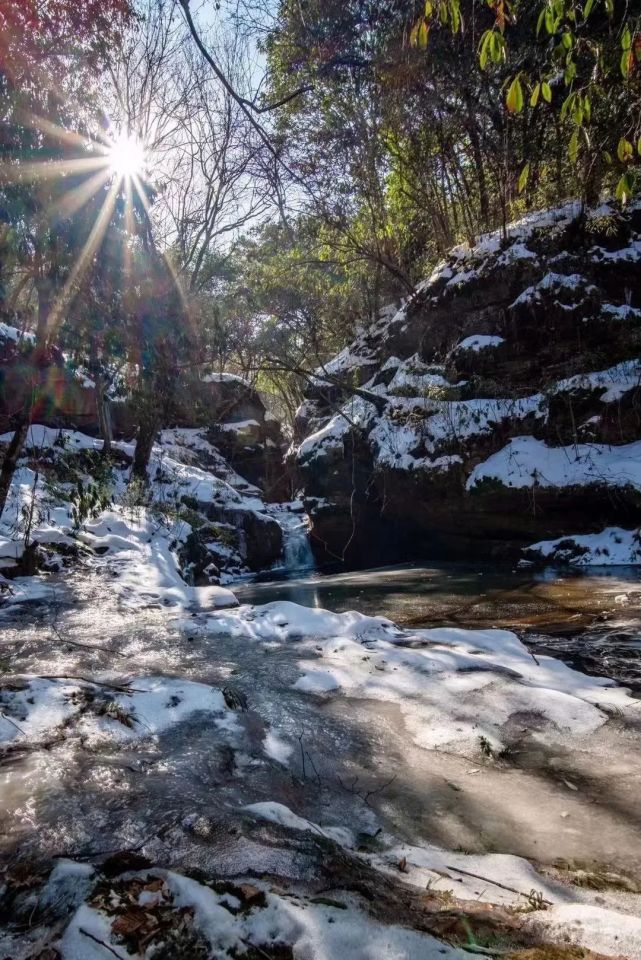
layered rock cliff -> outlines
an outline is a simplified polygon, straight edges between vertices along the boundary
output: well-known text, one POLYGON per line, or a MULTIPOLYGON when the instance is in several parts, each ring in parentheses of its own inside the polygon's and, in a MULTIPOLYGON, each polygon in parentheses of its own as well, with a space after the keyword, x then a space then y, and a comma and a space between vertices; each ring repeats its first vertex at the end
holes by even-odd
POLYGON ((609 204, 587 212, 572 204, 562 208, 531 215, 502 232, 481 237, 474 247, 458 246, 398 309, 388 308, 316 376, 298 413, 291 457, 302 479, 313 524, 314 549, 320 560, 340 559, 358 567, 413 558, 559 558, 627 562, 641 559, 637 533, 641 512, 641 206, 622 211, 609 204))

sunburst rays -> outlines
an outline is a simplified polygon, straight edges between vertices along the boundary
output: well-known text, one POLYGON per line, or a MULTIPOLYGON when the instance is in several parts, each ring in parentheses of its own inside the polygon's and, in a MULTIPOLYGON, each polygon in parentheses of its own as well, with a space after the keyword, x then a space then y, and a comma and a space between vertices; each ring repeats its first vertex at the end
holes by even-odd
POLYGON ((62 318, 63 313, 77 292, 87 268, 100 247, 112 215, 120 188, 120 183, 114 177, 95 222, 79 255, 75 262, 65 283, 53 304, 50 311, 48 321, 48 333, 49 337, 56 330, 62 318))
MULTIPOLYGON (((17 159, 0 164, 0 183, 19 185, 69 181, 69 189, 60 191, 46 206, 44 214, 48 220, 70 219, 103 191, 105 196, 85 242, 69 272, 67 279, 52 304, 47 323, 47 339, 51 339, 79 288, 90 265, 99 251, 115 209, 119 195, 124 199, 124 252, 125 264, 131 260, 131 238, 136 234, 135 207, 139 203, 148 219, 151 209, 145 172, 148 157, 143 142, 125 131, 119 131, 114 136, 101 135, 97 138, 64 128, 47 119, 25 114, 20 117, 21 122, 41 136, 76 151, 78 156, 68 159, 17 159)), ((188 305, 180 280, 168 257, 161 253, 184 306, 188 305)), ((126 269, 125 276, 131 276, 130 271, 126 269)))

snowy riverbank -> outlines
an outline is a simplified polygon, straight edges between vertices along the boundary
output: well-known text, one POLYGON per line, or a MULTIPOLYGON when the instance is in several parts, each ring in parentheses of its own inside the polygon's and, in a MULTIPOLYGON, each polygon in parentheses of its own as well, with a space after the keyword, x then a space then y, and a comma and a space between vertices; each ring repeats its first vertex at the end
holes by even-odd
POLYGON ((0 748, 4 808, 0 820, 5 871, 1 905, 11 922, 0 949, 14 960, 187 957, 324 958, 344 954, 364 960, 512 953, 553 941, 611 956, 641 957, 641 846, 637 808, 640 705, 624 688, 532 650, 509 629, 403 628, 389 618, 284 601, 239 605, 229 582, 246 571, 248 516, 258 531, 282 530, 281 567, 309 567, 312 561, 302 504, 266 505, 256 489, 231 471, 199 431, 165 431, 152 456, 149 491, 134 501, 127 480, 132 448, 119 443, 102 479, 109 494, 97 509, 86 510, 80 494, 96 469, 96 441, 82 434, 33 428, 3 522, 0 552, 7 570, 34 541, 48 558, 43 574, 3 582, 0 748), (194 531, 216 551, 216 582, 195 583, 194 531))
POLYGON ((16 921, 34 917, 29 933, 9 931, 0 943, 8 956, 31 959, 45 944, 65 959, 150 956, 175 934, 171 955, 324 958, 344 953, 364 959, 459 956, 466 950, 515 953, 542 942, 569 944, 610 956, 641 957, 638 796, 639 702, 607 680, 587 676, 550 657, 533 656, 515 634, 504 630, 402 629, 386 618, 325 611, 283 601, 216 611, 184 597, 172 607, 144 595, 143 583, 154 579, 159 553, 140 553, 141 575, 125 594, 101 568, 62 579, 47 603, 7 605, 1 613, 7 668, 2 680, 0 730, 3 741, 5 907, 16 921), (39 869, 24 886, 18 878, 35 861, 39 869))

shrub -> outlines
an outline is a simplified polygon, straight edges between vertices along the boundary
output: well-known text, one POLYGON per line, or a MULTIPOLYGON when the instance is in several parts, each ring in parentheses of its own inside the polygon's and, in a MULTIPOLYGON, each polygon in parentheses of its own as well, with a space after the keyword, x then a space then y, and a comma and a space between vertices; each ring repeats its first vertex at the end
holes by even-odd
POLYGON ((82 480, 78 480, 76 488, 71 495, 73 529, 78 531, 89 518, 93 519, 110 506, 112 501, 110 492, 103 484, 91 483, 84 484, 82 480))
POLYGON ((120 499, 120 502, 125 512, 128 513, 132 520, 139 517, 141 509, 150 505, 151 501, 151 494, 147 486, 142 479, 136 477, 132 477, 120 499))

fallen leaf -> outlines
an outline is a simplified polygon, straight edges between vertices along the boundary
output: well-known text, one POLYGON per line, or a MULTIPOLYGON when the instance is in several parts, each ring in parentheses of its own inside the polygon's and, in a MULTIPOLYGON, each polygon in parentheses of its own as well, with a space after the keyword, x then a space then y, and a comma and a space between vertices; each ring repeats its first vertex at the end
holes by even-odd
POLYGON ((246 883, 239 886, 239 890, 241 895, 240 899, 245 903, 255 905, 262 904, 266 905, 266 900, 264 892, 252 884, 246 883))
POLYGON ((140 933, 144 930, 146 935, 148 928, 154 928, 158 925, 156 920, 152 915, 142 908, 133 907, 129 909, 124 913, 119 915, 112 923, 112 933, 125 937, 131 936, 140 933))
POLYGON ((154 892, 161 891, 164 886, 164 881, 160 878, 154 878, 143 886, 146 891, 154 892))

